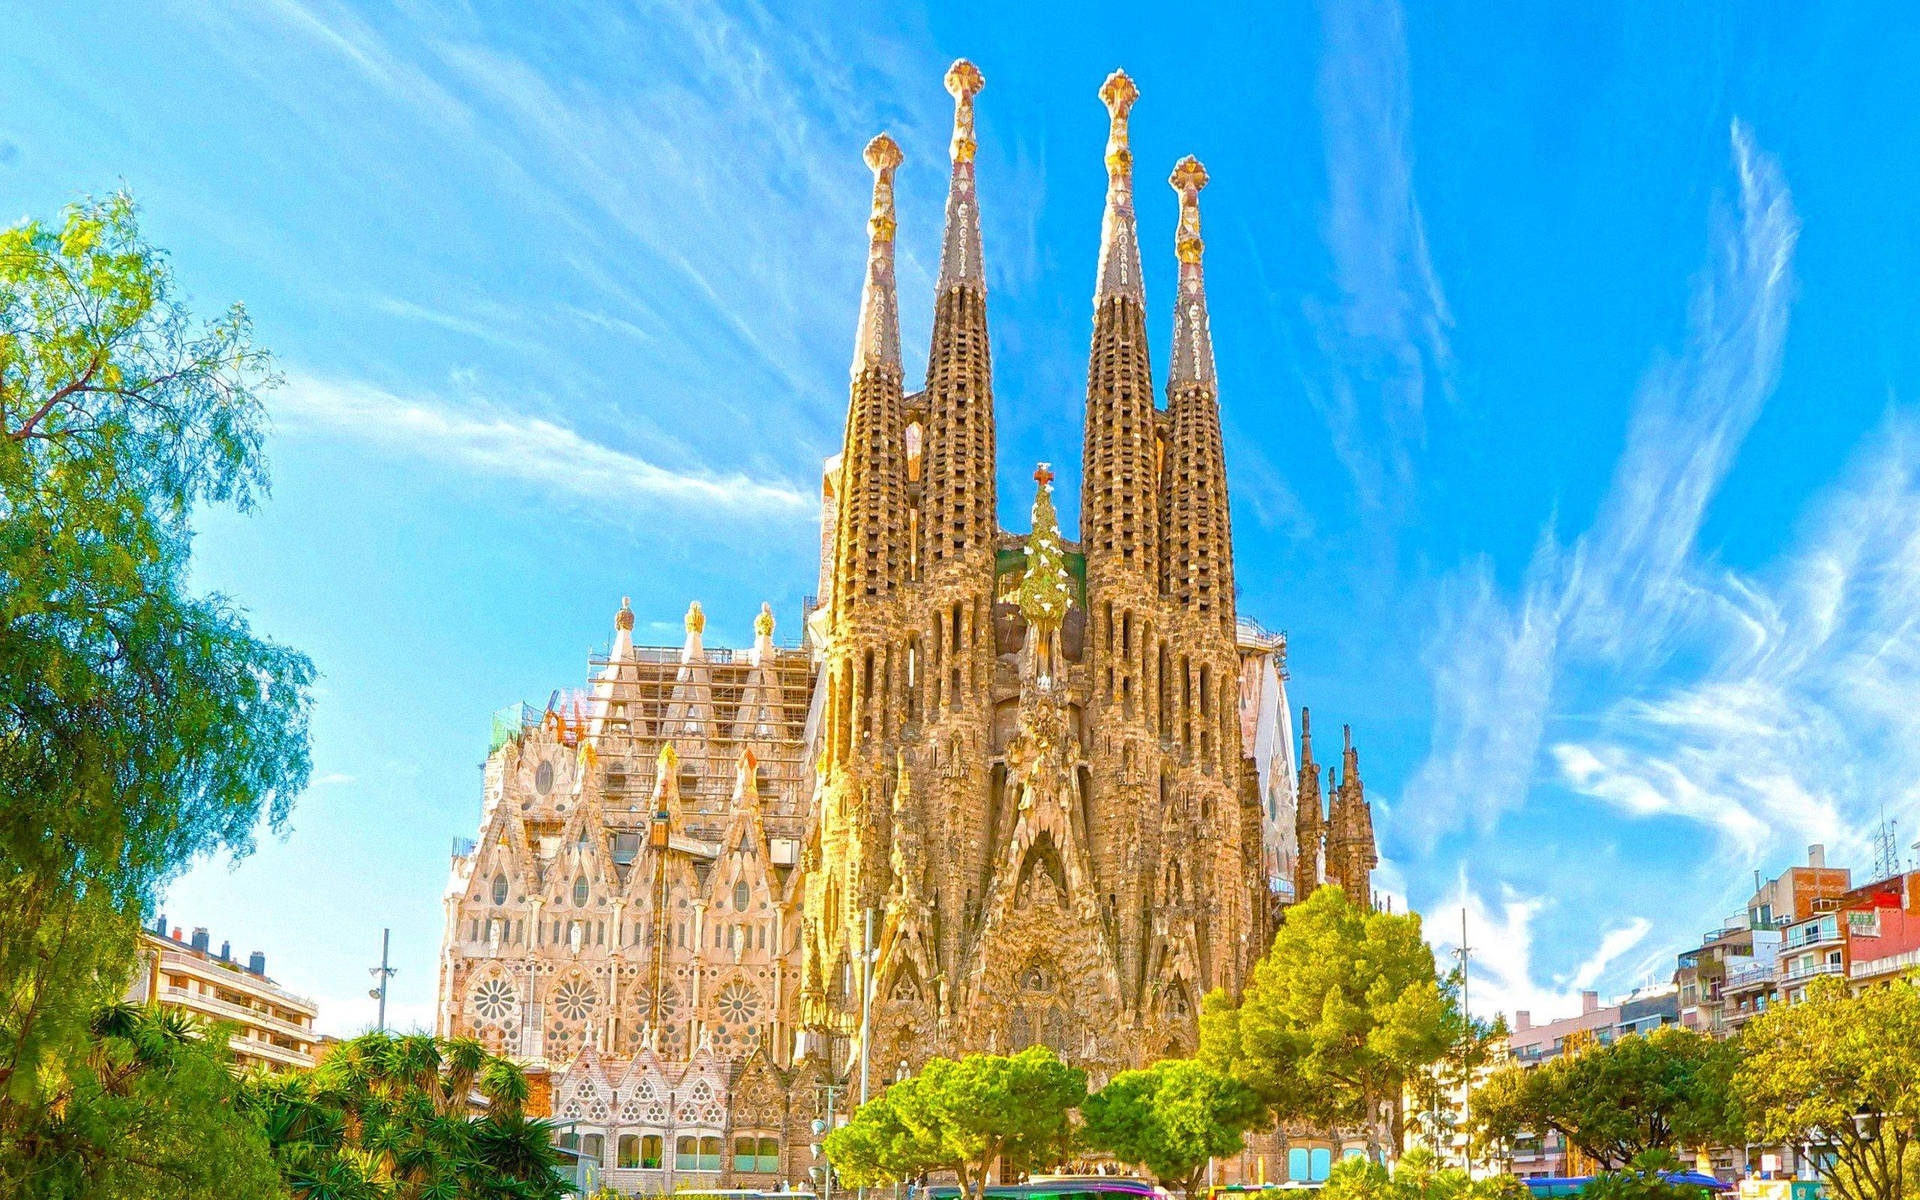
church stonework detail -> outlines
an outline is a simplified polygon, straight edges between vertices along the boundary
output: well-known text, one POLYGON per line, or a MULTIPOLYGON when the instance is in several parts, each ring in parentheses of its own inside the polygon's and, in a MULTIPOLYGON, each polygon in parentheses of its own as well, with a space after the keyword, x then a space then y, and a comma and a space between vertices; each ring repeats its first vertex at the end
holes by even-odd
POLYGON ((636 646, 627 603, 585 689, 497 716, 477 839, 456 851, 447 893, 437 1024, 442 1035, 475 1037, 548 1079, 553 1108, 616 1187, 754 1186, 807 1178, 811 1121, 937 1056, 1045 1045, 1101 1082, 1112 1073, 1195 1049, 1200 998, 1216 987, 1237 991, 1269 942, 1284 903, 1330 881, 1369 901, 1374 835, 1350 737, 1327 817, 1309 739, 1296 762, 1285 685, 1285 641, 1238 614, 1218 391, 1202 266, 1200 162, 1182 159, 1169 180, 1179 199, 1172 357, 1160 406, 1150 366, 1128 125, 1138 89, 1119 71, 1099 91, 1110 120, 1083 443, 1079 544, 1059 531, 1049 468, 1036 470, 1029 531, 999 529, 987 298, 975 175, 974 106, 985 80, 963 59, 945 77, 955 105, 944 235, 924 387, 905 391, 894 268, 894 174, 904 154, 883 134, 865 148, 874 187, 843 448, 824 470, 820 590, 795 641, 776 643, 772 607, 763 605, 747 652, 706 648, 706 615, 693 604, 679 648, 636 646))

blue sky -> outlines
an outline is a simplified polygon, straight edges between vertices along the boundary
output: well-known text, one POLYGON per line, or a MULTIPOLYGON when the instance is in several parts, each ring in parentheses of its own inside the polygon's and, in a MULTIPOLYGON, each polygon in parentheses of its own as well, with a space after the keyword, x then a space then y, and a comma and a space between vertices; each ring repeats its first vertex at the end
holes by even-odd
POLYGON ((1243 612, 1291 633, 1292 698, 1356 729, 1391 886, 1450 936, 1467 907, 1478 949, 1475 999, 1547 1014, 1643 981, 1814 840, 1862 866, 1881 810, 1920 834, 1920 220, 1920 116, 1909 87, 1920 19, 1903 6, 1280 3, 1259 16, 1201 16, 1190 6, 876 6, 518 5, 156 2, 22 6, 0 77, 0 220, 49 215, 77 194, 126 182, 203 308, 244 299, 289 379, 273 398, 275 495, 256 516, 207 515, 195 571, 318 664, 314 778, 291 829, 240 863, 206 862, 171 889, 167 917, 255 949, 339 1031, 371 1021, 365 971, 393 926, 398 1019, 428 1019, 449 839, 473 833, 490 711, 579 681, 626 593, 648 639, 674 641, 688 599, 704 602, 714 643, 741 645, 764 598, 792 633, 814 577, 817 469, 839 442, 865 235, 864 141, 884 128, 901 142, 899 277, 911 375, 930 324, 950 107, 940 75, 961 54, 983 68, 979 159, 1006 525, 1023 525, 1035 460, 1053 461, 1070 529, 1104 168, 1100 80, 1123 65, 1141 85, 1133 125, 1155 361, 1166 362, 1175 196, 1161 182, 1179 155, 1197 153, 1213 177, 1202 203, 1243 612))

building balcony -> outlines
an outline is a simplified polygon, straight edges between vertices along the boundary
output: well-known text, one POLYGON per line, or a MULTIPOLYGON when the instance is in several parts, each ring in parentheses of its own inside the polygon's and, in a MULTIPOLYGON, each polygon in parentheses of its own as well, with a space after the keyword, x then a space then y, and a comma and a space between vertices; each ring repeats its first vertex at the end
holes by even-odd
POLYGON ((220 999, 214 995, 168 985, 158 989, 158 998, 164 1002, 217 1020, 234 1022, 247 1026, 256 1026, 310 1045, 315 1035, 311 1026, 285 1019, 269 1011, 220 999))
POLYGON ((1780 976, 1782 982, 1792 983, 1822 975, 1841 974, 1843 970, 1842 964, 1824 961, 1809 964, 1801 963, 1794 964, 1780 976))
POLYGON ((1743 964, 1729 971, 1724 987, 1725 994, 1733 994, 1765 989, 1775 982, 1778 972, 1778 962, 1771 961, 1743 964))
POLYGON ((1848 973, 1850 979, 1867 979, 1905 972, 1920 967, 1920 949, 1894 955, 1864 960, 1857 960, 1850 965, 1848 973))
POLYGON ((1823 923, 1809 926, 1803 926, 1789 930, 1784 939, 1781 948, 1782 953, 1816 947, 1840 944, 1842 938, 1837 926, 1828 926, 1823 923))
POLYGON ((311 1068, 315 1062, 310 1045, 305 1050, 287 1047, 246 1033, 230 1038, 229 1047, 236 1056, 249 1056, 285 1066, 300 1068, 311 1068))

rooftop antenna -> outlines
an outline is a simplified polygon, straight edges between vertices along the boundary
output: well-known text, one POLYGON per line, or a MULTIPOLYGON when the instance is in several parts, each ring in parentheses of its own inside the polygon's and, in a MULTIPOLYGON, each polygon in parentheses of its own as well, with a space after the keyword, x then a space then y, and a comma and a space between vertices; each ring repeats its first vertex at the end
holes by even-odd
POLYGON ((368 995, 378 1001, 376 1029, 380 1032, 386 1032, 385 1012, 387 999, 388 981, 398 970, 389 966, 389 950, 390 928, 383 928, 381 960, 379 966, 370 969, 369 973, 378 981, 376 986, 369 991, 368 995))
POLYGON ((1876 880, 1888 879, 1901 873, 1901 863, 1897 837, 1897 819, 1889 819, 1885 814, 1884 799, 1880 804, 1881 816, 1875 840, 1876 845, 1874 871, 1876 880))

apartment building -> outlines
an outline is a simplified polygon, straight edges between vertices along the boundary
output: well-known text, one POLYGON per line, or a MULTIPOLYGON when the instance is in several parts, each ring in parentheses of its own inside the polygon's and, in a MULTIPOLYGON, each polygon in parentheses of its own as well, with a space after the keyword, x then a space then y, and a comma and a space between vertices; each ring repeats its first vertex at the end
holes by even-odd
POLYGON ((208 931, 202 926, 183 939, 178 927, 168 933, 164 916, 142 934, 141 961, 126 994, 129 1000, 183 1011, 201 1019, 224 1024, 233 1031, 229 1044, 236 1068, 307 1069, 315 1064, 315 1002, 283 989, 266 975, 266 956, 256 949, 243 964, 232 956, 230 943, 224 941, 217 952, 211 949, 208 931))
MULTIPOLYGON (((1583 1044, 1608 1045, 1629 1034, 1642 1033, 1680 1022, 1679 994, 1671 989, 1648 994, 1636 994, 1613 1004, 1603 1004, 1598 991, 1581 992, 1581 1013, 1535 1025, 1530 1010, 1515 1011, 1507 1042, 1505 1065, 1535 1066, 1559 1057, 1570 1048, 1583 1044)), ((1506 1169, 1522 1178, 1569 1174, 1570 1149, 1560 1134, 1546 1131, 1524 1135, 1515 1139, 1506 1169)))

